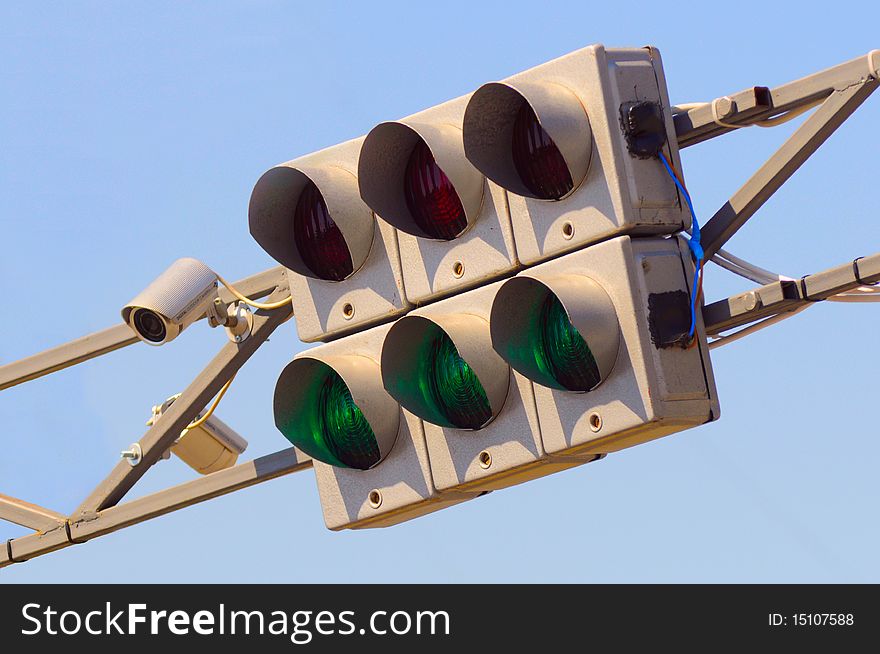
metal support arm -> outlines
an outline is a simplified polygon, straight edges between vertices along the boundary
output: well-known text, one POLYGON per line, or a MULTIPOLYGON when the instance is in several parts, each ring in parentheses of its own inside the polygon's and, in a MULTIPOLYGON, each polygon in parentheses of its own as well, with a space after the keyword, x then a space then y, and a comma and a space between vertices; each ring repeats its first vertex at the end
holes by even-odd
POLYGON ((35 533, 0 544, 0 568, 77 544, 162 515, 276 478, 311 468, 311 458, 294 448, 289 448, 193 480, 107 509, 68 519, 60 515, 60 520, 35 533))
POLYGON ((784 114, 828 97, 834 91, 869 76, 880 80, 880 50, 874 50, 865 55, 808 76, 771 89, 758 86, 708 102, 691 105, 687 110, 676 113, 673 118, 679 147, 685 148, 747 126, 784 114))
POLYGON ((829 137, 878 87, 878 81, 868 77, 862 81, 833 92, 795 132, 710 219, 702 229, 702 241, 706 259, 711 258, 829 137))
MULTIPOLYGON (((138 342, 138 339, 126 324, 119 324, 114 326, 50 349, 24 359, 0 366, 0 391, 103 355, 138 342)), ((254 299, 264 297, 274 290, 283 271, 282 267, 276 267, 235 282, 234 286, 243 294, 254 299)), ((221 288, 219 294, 223 303, 230 303, 236 299, 226 288, 221 288)))
MULTIPOLYGON (((291 317, 294 308, 289 305, 270 311, 256 311, 251 337, 239 343, 228 343, 139 441, 142 451, 140 464, 133 466, 121 461, 70 517, 0 494, 0 518, 34 529, 35 533, 8 541, 0 556, 0 567, 60 549, 199 502, 310 467, 312 459, 293 448, 262 457, 123 504, 118 504, 127 492, 163 454, 195 416, 279 326, 291 317)), ((272 277, 262 277, 260 284, 271 284, 274 289, 269 302, 282 299, 289 294, 286 277, 281 269, 274 269, 272 277)), ((264 295, 257 289, 242 283, 244 293, 264 295)))
POLYGON ((880 282, 880 252, 797 280, 781 280, 707 305, 702 309, 707 334, 714 336, 731 329, 749 324, 755 321, 785 312, 794 310, 811 302, 822 301, 832 296, 861 286, 880 282))
POLYGON ((710 259, 828 138, 880 85, 880 50, 874 50, 864 56, 771 90, 759 87, 692 107, 674 116, 679 147, 685 147, 742 127, 760 123, 771 117, 821 102, 817 109, 794 133, 706 223, 702 231, 702 243, 706 260, 710 259))
MULTIPOLYGON (((216 356, 172 405, 168 408, 139 441, 142 452, 140 464, 133 466, 121 460, 109 475, 78 508, 74 515, 105 509, 118 503, 125 494, 168 449, 197 414, 219 392, 222 387, 269 337, 275 329, 292 315, 293 307, 289 305, 269 312, 259 311, 255 314, 251 336, 240 343, 228 342, 216 356)), ((281 300, 290 294, 285 281, 269 298, 270 302, 281 300)))
POLYGON ((65 516, 54 511, 8 496, 0 494, 0 518, 27 528, 39 531, 44 531, 56 528, 66 520, 65 516))

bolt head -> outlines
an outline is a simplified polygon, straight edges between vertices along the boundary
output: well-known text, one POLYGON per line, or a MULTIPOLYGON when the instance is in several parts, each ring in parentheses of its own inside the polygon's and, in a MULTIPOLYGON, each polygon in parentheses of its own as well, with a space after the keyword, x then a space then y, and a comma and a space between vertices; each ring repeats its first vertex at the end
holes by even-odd
POLYGON ((715 103, 715 107, 718 115, 723 118, 730 116, 734 110, 734 103, 730 98, 725 96, 716 100, 715 103))

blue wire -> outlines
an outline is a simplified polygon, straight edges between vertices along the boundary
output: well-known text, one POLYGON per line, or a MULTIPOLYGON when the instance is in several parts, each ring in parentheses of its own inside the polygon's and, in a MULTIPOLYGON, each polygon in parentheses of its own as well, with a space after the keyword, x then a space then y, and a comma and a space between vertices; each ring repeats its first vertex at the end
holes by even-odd
POLYGON ((701 275, 700 266, 704 257, 704 253, 701 243, 701 234, 699 225, 690 195, 686 189, 678 179, 661 150, 659 157, 669 175, 684 197, 690 211, 692 218, 692 232, 688 244, 696 264, 696 268, 692 290, 691 317, 691 321, 688 336, 690 338, 694 336, 696 325, 696 309, 698 286, 698 282, 701 275))

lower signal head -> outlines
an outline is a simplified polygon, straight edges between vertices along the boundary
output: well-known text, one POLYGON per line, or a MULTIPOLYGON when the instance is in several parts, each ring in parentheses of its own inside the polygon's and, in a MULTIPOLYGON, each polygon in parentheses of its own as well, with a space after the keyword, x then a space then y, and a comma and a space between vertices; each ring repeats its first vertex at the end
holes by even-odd
POLYGON ((446 427, 476 430, 486 426, 500 411, 507 397, 509 382, 509 367, 491 348, 488 325, 482 318, 467 314, 429 318, 422 316, 405 316, 392 327, 386 336, 382 351, 382 374, 385 388, 406 409, 430 423, 446 427))
POLYGON ((561 275, 544 281, 521 274, 505 282, 496 294, 490 321, 493 348, 515 369, 538 384, 561 390, 584 392, 593 390, 610 374, 616 360, 619 347, 619 327, 614 307, 606 292, 593 279, 580 275, 561 275))

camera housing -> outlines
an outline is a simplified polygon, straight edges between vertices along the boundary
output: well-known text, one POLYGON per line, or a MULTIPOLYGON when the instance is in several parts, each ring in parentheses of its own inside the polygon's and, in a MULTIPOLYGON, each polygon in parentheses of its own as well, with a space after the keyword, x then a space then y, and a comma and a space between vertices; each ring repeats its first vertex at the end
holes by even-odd
MULTIPOLYGON (((247 448, 248 442, 234 430, 216 416, 211 414, 206 421, 197 426, 184 429, 169 451, 186 463, 190 468, 203 475, 229 468, 236 464, 238 458, 247 448)), ((152 426, 180 395, 178 394, 169 398, 160 405, 153 407, 151 417, 146 424, 152 426)), ((201 418, 205 413, 204 409, 197 414, 196 419, 201 418)))
POLYGON ((140 340, 151 345, 161 345, 174 339, 187 327, 205 314, 218 294, 218 275, 203 263, 193 258, 180 258, 172 264, 122 309, 122 319, 135 333, 140 340))

